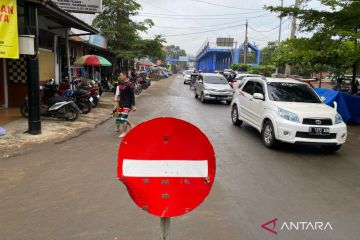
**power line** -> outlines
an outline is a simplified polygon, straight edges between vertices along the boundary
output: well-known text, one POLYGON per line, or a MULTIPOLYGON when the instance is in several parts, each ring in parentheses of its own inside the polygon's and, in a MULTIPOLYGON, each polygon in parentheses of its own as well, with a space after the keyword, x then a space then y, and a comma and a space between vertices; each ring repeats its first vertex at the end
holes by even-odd
POLYGON ((242 12, 234 13, 216 14, 172 14, 154 13, 144 12, 140 12, 140 14, 151 15, 168 16, 175 16, 192 17, 190 16, 197 17, 195 16, 204 17, 223 16, 230 15, 235 15, 250 14, 264 12, 262 11, 252 11, 250 12, 242 12))
MULTIPOLYGON (((200 26, 193 27, 191 26, 184 27, 174 26, 168 26, 154 25, 153 28, 157 28, 172 29, 192 29, 207 28, 211 27, 226 26, 235 22, 233 21, 229 22, 212 25, 200 26)), ((263 31, 261 30, 257 30, 249 26, 250 29, 257 32, 270 32, 274 30, 280 26, 278 26, 270 30, 263 31)), ((283 24, 289 20, 289 18, 283 22, 281 23, 283 24)))
POLYGON ((252 8, 243 8, 232 6, 228 6, 220 4, 214 3, 209 2, 200 0, 190 0, 192 1, 206 4, 211 5, 227 8, 235 9, 248 10, 262 10, 267 11, 261 8, 256 8, 258 9, 252 8))
MULTIPOLYGON (((271 32, 279 28, 281 26, 277 26, 269 30, 257 30, 249 26, 250 29, 256 32, 271 32)), ((282 25, 290 19, 288 18, 284 21, 283 21, 281 25, 282 25)))
POLYGON ((169 9, 163 8, 157 5, 156 6, 151 3, 150 3, 146 1, 142 0, 143 4, 144 2, 146 6, 147 5, 157 9, 160 9, 171 12, 176 13, 175 11, 169 9))
POLYGON ((234 22, 235 21, 230 21, 232 22, 228 22, 214 25, 201 26, 191 27, 184 27, 172 26, 168 26, 154 25, 153 27, 157 28, 174 29, 174 28, 177 29, 193 29, 206 28, 210 27, 225 26, 230 25, 228 24, 233 24, 234 22))
POLYGON ((233 28, 241 26, 243 26, 246 24, 237 24, 239 25, 235 25, 227 27, 216 29, 215 29, 204 31, 189 33, 178 34, 163 36, 166 37, 182 36, 191 35, 203 33, 218 31, 220 30, 233 28))
POLYGON ((234 17, 196 17, 183 17, 165 16, 150 15, 142 14, 138 14, 137 16, 149 17, 154 18, 158 18, 173 19, 177 19, 188 20, 186 19, 193 20, 205 20, 222 19, 234 19, 234 20, 238 19, 247 19, 265 17, 270 17, 270 15, 273 16, 271 13, 266 13, 268 14, 264 14, 255 16, 248 16, 238 17, 235 19, 234 18, 234 17))
POLYGON ((277 26, 269 30, 257 30, 251 27, 249 27, 250 29, 256 32, 270 32, 275 30, 279 28, 279 26, 277 26))

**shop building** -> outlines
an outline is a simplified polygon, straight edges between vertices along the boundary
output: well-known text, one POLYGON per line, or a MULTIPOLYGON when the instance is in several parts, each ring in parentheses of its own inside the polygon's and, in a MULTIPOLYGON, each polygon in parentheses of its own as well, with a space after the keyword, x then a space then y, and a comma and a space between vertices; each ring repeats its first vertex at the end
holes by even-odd
MULTIPOLYGON (((26 1, 36 4, 38 18, 39 38, 39 68, 40 82, 45 82, 52 78, 59 82, 64 74, 63 70, 67 63, 62 56, 66 56, 66 46, 67 36, 71 28, 77 29, 85 32, 89 34, 97 34, 98 31, 81 20, 61 9, 51 1, 43 0, 17 0, 18 18, 18 30, 19 36, 26 34, 24 14, 25 15, 24 9, 26 1)), ((19 59, 0 59, 0 107, 4 108, 11 107, 17 107, 22 104, 27 94, 27 75, 26 56, 20 54, 19 59)))

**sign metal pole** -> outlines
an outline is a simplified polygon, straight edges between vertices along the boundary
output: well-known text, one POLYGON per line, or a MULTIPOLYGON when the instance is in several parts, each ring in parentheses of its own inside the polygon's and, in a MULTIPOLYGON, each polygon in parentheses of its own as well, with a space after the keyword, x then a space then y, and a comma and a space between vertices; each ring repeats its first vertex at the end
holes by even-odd
POLYGON ((206 198, 210 191, 215 178, 216 166, 216 159, 214 150, 211 143, 205 134, 195 126, 190 123, 183 120, 169 117, 159 117, 139 124, 126 135, 120 144, 118 158, 118 177, 125 185, 133 201, 143 210, 160 218, 160 240, 170 240, 170 218, 180 216, 189 213, 202 203, 206 198), (152 139, 139 146, 138 141, 145 135, 150 135, 152 139), (191 137, 193 142, 189 142, 189 137, 191 137))
POLYGON ((170 221, 170 217, 161 217, 160 220, 160 226, 161 236, 160 234, 161 238, 159 239, 164 240, 169 240, 170 221))
POLYGON ((69 83, 72 83, 72 77, 71 68, 70 55, 69 38, 69 31, 70 31, 69 29, 65 29, 66 46, 67 63, 68 69, 68 77, 69 83))
POLYGON ((28 99, 28 115, 29 113, 28 122, 28 129, 27 133, 34 135, 41 134, 41 121, 40 117, 41 115, 40 106, 41 108, 40 99, 39 62, 38 54, 39 44, 38 40, 39 36, 38 21, 37 9, 36 5, 26 0, 24 10, 25 23, 27 31, 29 35, 35 35, 34 44, 35 56, 27 56, 27 77, 28 99))

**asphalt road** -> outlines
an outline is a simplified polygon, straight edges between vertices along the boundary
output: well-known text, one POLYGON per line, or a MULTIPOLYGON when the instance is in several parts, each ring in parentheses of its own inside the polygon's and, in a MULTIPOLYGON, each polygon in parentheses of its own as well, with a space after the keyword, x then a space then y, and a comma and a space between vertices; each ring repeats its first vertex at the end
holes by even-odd
MULTIPOLYGON (((324 154, 317 147, 283 145, 279 150, 269 150, 262 145, 259 134, 249 126, 236 127, 231 124, 229 106, 219 103, 203 104, 196 100, 188 87, 183 84, 181 76, 159 82, 137 99, 138 111, 129 117, 135 123, 161 116, 173 116, 192 122, 205 132, 213 144, 217 157, 217 170, 215 182, 209 196, 203 204, 190 214, 171 220, 171 239, 242 240, 272 239, 281 240, 313 239, 360 240, 360 128, 354 126, 349 128, 349 140, 337 154, 324 154), (332 229, 320 230, 280 230, 282 223, 298 222, 329 222, 332 229), (275 229, 279 234, 274 234, 261 228, 260 225, 277 217, 275 229)), ((109 120, 99 127, 80 136, 64 142, 50 143, 34 146, 30 153, 0 160, 0 240, 31 239, 38 240, 61 239, 101 239, 118 240, 159 239, 159 220, 138 208, 129 197, 125 187, 116 179, 117 155, 119 140, 114 132, 115 126, 113 120, 109 120)))

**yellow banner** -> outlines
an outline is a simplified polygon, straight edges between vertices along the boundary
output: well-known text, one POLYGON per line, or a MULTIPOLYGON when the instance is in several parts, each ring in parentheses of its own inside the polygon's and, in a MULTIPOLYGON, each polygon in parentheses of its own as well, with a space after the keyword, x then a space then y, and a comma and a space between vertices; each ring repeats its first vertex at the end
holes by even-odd
POLYGON ((0 3, 0 58, 10 58, 17 59, 19 58, 18 39, 18 32, 17 11, 16 0, 1 0, 0 3))

